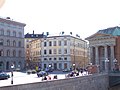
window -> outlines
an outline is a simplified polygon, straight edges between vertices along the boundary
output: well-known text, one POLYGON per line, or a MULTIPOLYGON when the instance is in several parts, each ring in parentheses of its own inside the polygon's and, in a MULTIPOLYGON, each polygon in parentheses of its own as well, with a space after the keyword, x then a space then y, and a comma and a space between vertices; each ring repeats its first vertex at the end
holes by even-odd
POLYGON ((4 53, 3 50, 0 50, 0 56, 3 56, 4 53))
POLYGON ((17 51, 13 50, 13 57, 16 57, 16 52, 17 51))
POLYGON ((58 42, 59 46, 61 46, 61 41, 58 42))
POLYGON ((47 54, 47 52, 48 51, 44 50, 44 54, 47 54))
POLYGON ((19 33, 19 37, 22 37, 22 33, 20 31, 19 33))
POLYGON ((7 50, 7 56, 10 56, 10 50, 7 50))
POLYGON ((59 49, 58 53, 61 54, 61 49, 59 49))
POLYGON ((44 60, 47 60, 47 58, 44 58, 44 60))
POLYGON ((49 58, 49 60, 52 60, 52 58, 49 58))
POLYGON ((44 47, 48 46, 47 45, 46 41, 45 43, 44 41, 44 47))
POLYGON ((54 60, 57 60, 55 57, 54 60))
POLYGON ((52 42, 50 40, 49 45, 50 46, 52 46, 52 42))
POLYGON ((17 32, 13 31, 13 36, 16 37, 16 33, 17 32))
POLYGON ((4 29, 1 29, 0 31, 0 35, 4 35, 4 29))
POLYGON ((18 44, 19 47, 21 47, 21 41, 19 41, 18 44))
POLYGON ((67 49, 64 49, 64 54, 67 54, 67 49))
POLYGON ((52 54, 52 50, 50 48, 49 53, 50 54, 52 54))
POLYGON ((16 41, 14 39, 13 44, 13 46, 16 47, 16 41))
POLYGON ((59 56, 59 60, 62 60, 61 56, 60 58, 59 56))
POLYGON ((22 53, 19 49, 19 57, 23 56, 22 55, 22 53))
POLYGON ((55 48, 54 50, 54 54, 57 54, 57 50, 55 48))
POLYGON ((10 40, 7 40, 7 46, 10 46, 10 40))
POLYGON ((8 29, 7 34, 7 36, 10 36, 10 31, 8 29))
POLYGON ((29 45, 25 46, 28 48, 29 48, 29 45))
POLYGON ((54 41, 54 46, 56 46, 56 41, 54 41))
POLYGON ((3 39, 0 39, 0 45, 3 45, 3 41, 4 43, 3 39))
POLYGON ((65 40, 64 43, 65 47, 67 44, 67 40, 65 40))
POLYGON ((67 57, 65 57, 64 60, 67 60, 67 57))

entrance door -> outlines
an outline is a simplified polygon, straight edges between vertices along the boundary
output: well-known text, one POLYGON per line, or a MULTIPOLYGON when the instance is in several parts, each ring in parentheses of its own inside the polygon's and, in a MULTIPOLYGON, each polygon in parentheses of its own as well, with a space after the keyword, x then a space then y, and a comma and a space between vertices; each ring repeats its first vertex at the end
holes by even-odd
POLYGON ((54 63, 54 70, 57 70, 57 63, 54 63))

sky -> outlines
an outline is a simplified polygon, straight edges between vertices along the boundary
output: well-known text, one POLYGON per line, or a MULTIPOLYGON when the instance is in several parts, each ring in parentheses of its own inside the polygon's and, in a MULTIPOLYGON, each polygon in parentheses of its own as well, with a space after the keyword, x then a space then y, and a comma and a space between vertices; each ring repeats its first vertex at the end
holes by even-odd
POLYGON ((35 34, 39 33, 40 34, 43 32, 49 32, 50 35, 56 35, 63 31, 66 33, 64 34, 69 34, 69 32, 72 32, 74 36, 75 35, 78 34, 82 40, 90 36, 95 33, 99 30, 105 29, 110 27, 119 26, 120 26, 120 0, 5 0, 4 6, 0 7, 0 16, 3 17, 9 17, 14 20, 20 22, 25 23, 26 25, 24 34, 28 33, 32 33, 34 29, 35 34))

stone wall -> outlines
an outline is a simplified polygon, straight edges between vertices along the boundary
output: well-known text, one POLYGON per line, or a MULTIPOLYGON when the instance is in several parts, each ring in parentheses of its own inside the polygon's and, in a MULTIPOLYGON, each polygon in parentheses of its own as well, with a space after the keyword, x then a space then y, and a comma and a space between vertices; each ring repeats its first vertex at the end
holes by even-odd
POLYGON ((109 85, 108 80, 108 76, 105 74, 101 74, 97 75, 98 74, 94 75, 80 77, 70 78, 58 80, 51 81, 47 81, 32 83, 26 84, 16 85, 10 86, 0 87, 0 90, 108 90, 109 85))

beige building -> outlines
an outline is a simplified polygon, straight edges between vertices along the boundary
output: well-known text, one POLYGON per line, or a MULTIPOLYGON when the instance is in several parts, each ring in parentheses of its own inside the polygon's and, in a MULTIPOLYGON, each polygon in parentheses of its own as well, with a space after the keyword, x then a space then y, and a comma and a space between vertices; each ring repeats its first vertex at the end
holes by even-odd
POLYGON ((43 69, 44 69, 50 66, 55 70, 62 70, 67 68, 68 69, 73 68, 73 65, 74 63, 76 68, 83 67, 85 67, 87 65, 88 61, 87 46, 87 42, 79 38, 68 35, 62 35, 60 36, 52 36, 35 39, 29 42, 30 58, 34 63, 33 67, 37 66, 37 65, 41 67, 43 69))
POLYGON ((120 63, 120 27, 116 26, 118 27, 113 27, 101 30, 100 30, 96 33, 87 38, 85 38, 89 41, 90 51, 90 58, 93 65, 97 65, 100 71, 107 71, 107 72, 111 70, 116 69, 119 67, 120 63))
POLYGON ((24 46, 24 27, 27 26, 23 23, 17 22, 10 19, 10 17, 6 17, 8 18, 0 18, 0 70, 4 71, 8 71, 11 70, 11 65, 14 65, 14 69, 18 68, 23 69, 24 67, 25 61, 24 46))
MULTIPOLYGON (((39 50, 37 46, 36 45, 36 41, 33 40, 39 39, 39 41, 41 37, 42 38, 46 36, 42 34, 34 34, 34 30, 32 34, 27 33, 25 36, 25 56, 26 62, 26 66, 29 70, 30 67, 32 69, 36 67, 37 66, 39 66, 40 59, 39 61, 37 60, 36 62, 36 57, 39 58, 40 58, 40 54, 39 56, 35 54, 36 55, 33 55, 33 51, 34 53, 36 49, 39 50)), ((38 40, 37 43, 40 43, 38 40)))

